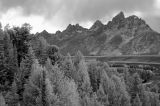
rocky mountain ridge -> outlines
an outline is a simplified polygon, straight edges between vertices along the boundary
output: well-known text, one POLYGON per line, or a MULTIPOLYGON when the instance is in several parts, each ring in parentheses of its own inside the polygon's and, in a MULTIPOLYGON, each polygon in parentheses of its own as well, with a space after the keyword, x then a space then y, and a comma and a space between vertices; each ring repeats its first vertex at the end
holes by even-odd
POLYGON ((63 31, 58 31, 54 34, 51 34, 46 31, 40 32, 42 33, 37 33, 37 36, 42 36, 46 39, 48 43, 57 45, 60 47, 61 53, 65 55, 65 54, 69 53, 73 55, 79 50, 85 55, 147 55, 156 55, 160 53, 160 34, 152 30, 149 26, 144 20, 134 15, 127 17, 126 18, 124 14, 125 13, 121 12, 118 14, 110 21, 105 25, 100 21, 98 20, 94 23, 92 27, 88 29, 84 28, 78 24, 74 25, 68 25, 68 27, 63 31))

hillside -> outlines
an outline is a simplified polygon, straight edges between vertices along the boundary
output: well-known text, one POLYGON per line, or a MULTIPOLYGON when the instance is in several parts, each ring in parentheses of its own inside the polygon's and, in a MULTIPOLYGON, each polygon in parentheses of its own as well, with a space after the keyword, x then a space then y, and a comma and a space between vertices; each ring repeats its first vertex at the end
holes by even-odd
POLYGON ((97 20, 90 29, 83 28, 83 27, 78 24, 74 25, 68 25, 68 27, 63 31, 58 31, 54 34, 51 34, 44 30, 43 32, 39 33, 37 33, 38 36, 42 36, 46 39, 49 44, 54 44, 59 46, 62 54, 64 54, 64 55, 69 52, 71 55, 75 55, 75 53, 79 50, 85 55, 107 55, 105 56, 112 55, 155 55, 159 54, 160 50, 160 34, 151 29, 149 25, 142 19, 134 15, 127 17, 126 18, 124 14, 125 13, 121 12, 118 14, 110 21, 105 25, 101 22, 102 21, 97 20))

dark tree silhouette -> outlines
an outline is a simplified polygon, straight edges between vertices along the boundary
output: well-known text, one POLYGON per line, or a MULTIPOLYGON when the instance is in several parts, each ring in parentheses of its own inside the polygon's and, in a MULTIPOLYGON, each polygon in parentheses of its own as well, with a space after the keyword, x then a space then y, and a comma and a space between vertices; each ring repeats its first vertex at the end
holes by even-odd
POLYGON ((14 47, 16 47, 17 53, 18 66, 20 67, 20 64, 23 58, 25 58, 25 56, 28 52, 29 45, 28 43, 30 39, 31 38, 29 38, 31 34, 30 35, 31 26, 28 24, 26 23, 24 24, 20 27, 14 27, 10 29, 7 29, 8 34, 9 34, 14 47))

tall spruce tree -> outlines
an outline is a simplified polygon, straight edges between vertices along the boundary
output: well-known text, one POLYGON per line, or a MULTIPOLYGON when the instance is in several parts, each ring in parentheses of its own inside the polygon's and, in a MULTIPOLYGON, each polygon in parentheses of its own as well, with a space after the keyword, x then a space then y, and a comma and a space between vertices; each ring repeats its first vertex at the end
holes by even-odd
POLYGON ((14 81, 12 84, 11 90, 8 92, 7 93, 5 96, 6 102, 7 105, 10 106, 18 106, 19 102, 19 95, 17 93, 17 88, 18 90, 16 82, 14 81))
POLYGON ((49 78, 51 82, 53 88, 54 94, 55 94, 59 97, 58 100, 59 100, 58 104, 64 106, 79 106, 79 95, 77 90, 77 86, 74 81, 75 80, 70 79, 66 76, 65 76, 63 72, 65 71, 62 70, 56 65, 53 66, 49 58, 48 61, 46 65, 46 68, 48 72, 48 74, 47 78, 49 78))
POLYGON ((86 96, 84 95, 89 95, 91 92, 91 88, 90 79, 86 63, 84 58, 81 52, 79 51, 78 51, 75 57, 74 63, 77 73, 75 81, 78 85, 78 90, 81 97, 86 96))
POLYGON ((49 103, 47 102, 46 95, 46 87, 45 80, 46 76, 44 68, 43 68, 39 65, 37 60, 34 60, 34 62, 32 66, 31 77, 30 75, 29 80, 27 84, 25 84, 25 89, 23 95, 24 98, 23 99, 25 105, 34 106, 34 105, 37 106, 49 106, 49 103))
POLYGON ((6 29, 7 32, 10 36, 10 38, 14 47, 16 47, 17 53, 17 57, 18 65, 20 68, 20 64, 22 60, 23 59, 24 59, 26 54, 28 53, 28 49, 29 47, 28 43, 30 39, 30 34, 31 26, 28 24, 26 23, 24 24, 20 27, 14 27, 10 29, 6 29))
POLYGON ((133 105, 131 106, 142 106, 142 103, 138 95, 139 94, 137 94, 133 101, 133 105))
POLYGON ((0 106, 6 106, 5 100, 1 92, 0 94, 0 106))
POLYGON ((31 53, 33 53, 32 49, 30 47, 28 54, 26 54, 25 59, 22 60, 20 66, 19 71, 17 71, 16 75, 15 73, 15 78, 17 85, 17 92, 19 96, 19 100, 21 105, 24 104, 23 101, 24 103, 23 98, 23 94, 25 89, 25 85, 28 81, 31 74, 32 65, 34 60, 33 56, 34 57, 35 56, 31 53))

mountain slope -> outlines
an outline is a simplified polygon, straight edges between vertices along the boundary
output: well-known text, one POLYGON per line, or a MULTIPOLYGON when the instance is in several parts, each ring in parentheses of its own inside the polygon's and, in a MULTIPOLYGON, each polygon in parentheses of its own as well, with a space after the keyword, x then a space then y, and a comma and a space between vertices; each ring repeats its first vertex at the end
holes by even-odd
POLYGON ((97 20, 90 29, 86 29, 77 24, 75 25, 71 25, 71 24, 63 31, 62 32, 58 31, 54 34, 50 34, 45 31, 41 32, 43 33, 38 33, 39 36, 43 36, 47 41, 48 43, 57 45, 61 48, 61 53, 65 55, 65 54, 69 52, 72 56, 73 55, 79 50, 85 55, 134 55, 132 54, 141 55, 147 54, 150 55, 154 54, 159 54, 160 50, 160 34, 154 31, 147 25, 145 21, 138 17, 134 15, 127 17, 124 16, 123 12, 121 12, 115 16, 111 21, 109 21, 107 25, 104 25, 101 21, 97 20))

